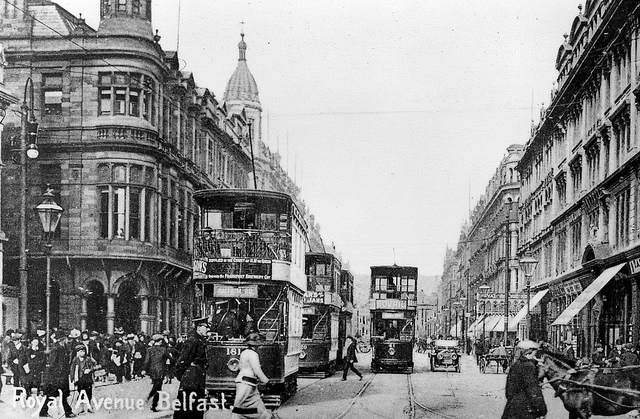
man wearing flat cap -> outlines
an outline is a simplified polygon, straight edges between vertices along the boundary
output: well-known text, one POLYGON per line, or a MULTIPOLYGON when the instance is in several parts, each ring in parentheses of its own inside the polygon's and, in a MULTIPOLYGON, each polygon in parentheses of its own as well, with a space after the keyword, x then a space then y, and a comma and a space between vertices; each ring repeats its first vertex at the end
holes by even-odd
POLYGON ((26 348, 22 343, 22 332, 18 331, 14 331, 11 336, 11 342, 9 346, 9 352, 7 362, 8 365, 13 374, 13 383, 14 387, 24 387, 24 365, 26 362, 26 348))
POLYGON ((206 408, 205 389, 206 370, 207 366, 206 347, 206 337, 209 330, 208 317, 203 317, 194 320, 194 329, 189 335, 183 346, 181 353, 176 363, 176 376, 180 382, 177 398, 181 404, 174 412, 174 419, 192 419, 203 418, 204 412, 206 408))
POLYGON ((272 417, 270 413, 266 408, 262 400, 257 387, 260 383, 267 384, 269 380, 262 370, 257 349, 260 345, 262 341, 262 337, 257 333, 252 333, 247 336, 245 342, 247 349, 243 350, 239 359, 239 372, 235 380, 236 384, 236 390, 231 419, 269 419, 272 417))
MULTIPOLYGON (((58 391, 62 392, 62 403, 66 418, 71 418, 76 416, 72 411, 67 399, 70 394, 69 383, 70 360, 67 345, 68 334, 63 330, 58 330, 51 335, 52 344, 48 358, 48 366, 45 370, 43 377, 43 383, 44 395, 47 396, 47 401, 50 401, 49 397, 58 397, 58 391)), ((40 411, 40 417, 48 417, 48 409, 49 403, 44 403, 40 411)))
POLYGON ((517 346, 521 350, 519 358, 514 362, 509 371, 507 378, 505 390, 507 402, 501 419, 534 419, 545 417, 547 413, 547 409, 540 386, 538 384, 538 376, 537 363, 535 359, 536 352, 539 348, 539 344, 530 340, 523 340, 517 346))
POLYGON ((163 335, 159 334, 154 334, 151 340, 153 345, 146 350, 146 356, 143 369, 152 380, 152 388, 147 398, 147 399, 151 398, 152 400, 151 410, 155 412, 156 410, 159 398, 159 392, 162 388, 163 381, 166 374, 168 354, 163 335))

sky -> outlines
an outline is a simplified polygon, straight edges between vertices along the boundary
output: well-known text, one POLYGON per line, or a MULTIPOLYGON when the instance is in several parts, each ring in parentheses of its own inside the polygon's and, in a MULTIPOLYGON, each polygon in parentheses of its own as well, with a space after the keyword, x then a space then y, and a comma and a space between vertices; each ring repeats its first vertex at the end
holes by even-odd
MULTIPOLYGON (((193 72, 197 86, 209 88, 221 101, 227 82, 236 68, 241 30, 245 32, 248 65, 258 85, 263 114, 263 141, 282 156, 282 166, 302 189, 302 197, 320 225, 324 245, 334 244, 353 273, 368 274, 370 266, 392 264, 417 266, 421 275, 442 275, 446 247, 455 248, 462 228, 510 145, 527 143, 533 119, 537 123, 541 105, 549 103, 550 93, 557 76, 555 64, 556 53, 578 12, 578 1, 556 0, 326 0, 322 2, 291 0, 153 0, 153 28, 158 30, 164 51, 177 50, 184 70, 193 72)), ((74 15, 81 13, 91 27, 98 29, 100 0, 56 0, 74 15)))

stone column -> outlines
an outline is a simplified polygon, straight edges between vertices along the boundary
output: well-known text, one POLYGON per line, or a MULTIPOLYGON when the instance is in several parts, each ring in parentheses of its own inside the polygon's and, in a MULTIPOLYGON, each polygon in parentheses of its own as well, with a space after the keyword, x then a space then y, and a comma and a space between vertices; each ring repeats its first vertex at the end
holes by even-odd
POLYGON ((156 300, 157 307, 156 314, 157 312, 156 328, 158 332, 161 332, 168 328, 163 323, 163 317, 162 312, 163 306, 161 297, 156 300))
POLYGON ((107 294, 107 312, 106 316, 107 322, 107 334, 113 334, 114 330, 115 312, 115 296, 112 294, 107 294))
POLYGON ((141 305, 140 326, 140 330, 144 333, 148 334, 149 333, 148 326, 148 320, 149 322, 148 315, 148 298, 146 295, 142 295, 141 297, 140 295, 141 301, 141 305))
POLYGON ((81 294, 81 312, 80 316, 81 318, 80 323, 80 327, 82 331, 87 330, 87 318, 88 314, 87 307, 87 299, 85 293, 81 294))

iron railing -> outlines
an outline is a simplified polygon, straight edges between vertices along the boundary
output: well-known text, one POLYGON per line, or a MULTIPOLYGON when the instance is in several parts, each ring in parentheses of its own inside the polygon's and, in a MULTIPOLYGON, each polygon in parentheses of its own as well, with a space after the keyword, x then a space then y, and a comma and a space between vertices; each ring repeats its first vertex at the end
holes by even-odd
POLYGON ((194 241, 194 258, 253 258, 277 260, 291 261, 291 234, 281 232, 228 229, 220 229, 218 230, 202 230, 194 241))

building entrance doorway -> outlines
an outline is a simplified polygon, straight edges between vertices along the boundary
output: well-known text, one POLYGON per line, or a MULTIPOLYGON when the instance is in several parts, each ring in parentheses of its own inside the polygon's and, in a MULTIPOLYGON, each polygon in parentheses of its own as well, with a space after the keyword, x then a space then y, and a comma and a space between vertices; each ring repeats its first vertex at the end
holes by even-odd
POLYGON ((105 294, 103 285, 97 281, 92 281, 87 284, 88 294, 86 298, 87 302, 87 330, 96 331, 104 334, 107 330, 106 314, 107 310, 107 299, 105 294))
POLYGON ((140 326, 141 303, 138 294, 139 290, 133 279, 128 279, 121 284, 118 289, 118 293, 115 302, 115 327, 122 327, 126 333, 137 333, 140 326))

